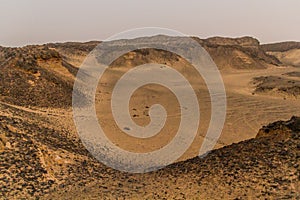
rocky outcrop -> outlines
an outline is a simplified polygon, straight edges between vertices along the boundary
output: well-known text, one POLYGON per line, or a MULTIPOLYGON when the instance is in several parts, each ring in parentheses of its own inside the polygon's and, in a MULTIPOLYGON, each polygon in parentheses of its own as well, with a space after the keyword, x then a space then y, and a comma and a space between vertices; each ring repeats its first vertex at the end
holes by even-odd
POLYGON ((209 53, 219 68, 220 69, 263 69, 269 66, 274 65, 276 66, 282 64, 277 58, 272 55, 268 55, 261 47, 258 40, 254 38, 248 37, 236 38, 232 38, 212 37, 214 38, 209 38, 205 40, 202 40, 195 38, 209 53))
POLYGON ((283 43, 278 43, 261 45, 262 49, 270 55, 275 56, 279 61, 285 65, 289 66, 300 67, 300 42, 281 42, 283 43))
POLYGON ((213 44, 223 46, 229 46, 227 45, 234 46, 252 47, 258 48, 260 43, 257 39, 250 37, 232 38, 217 37, 213 37, 205 40, 207 42, 211 44, 213 44))
POLYGON ((267 52, 281 52, 288 51, 294 49, 300 49, 300 42, 280 42, 282 43, 265 44, 261 45, 262 49, 267 52))
POLYGON ((256 138, 267 137, 273 137, 282 136, 282 138, 288 138, 292 135, 290 134, 295 134, 300 133, 300 117, 293 116, 290 120, 286 121, 278 121, 270 124, 261 128, 258 133, 256 137, 256 138))
POLYGON ((71 98, 74 76, 77 73, 70 73, 72 66, 68 65, 67 67, 61 56, 57 51, 50 49, 46 46, 42 45, 43 46, 28 46, 21 48, 3 48, 0 54, 1 69, 0 72, 0 89, 1 97, 4 101, 18 105, 29 106, 54 107, 66 107, 71 105, 71 98))
POLYGON ((286 98, 299 98, 300 94, 300 81, 287 78, 280 77, 278 76, 263 76, 259 77, 255 77, 252 82, 255 88, 253 92, 253 94, 265 94, 286 98))

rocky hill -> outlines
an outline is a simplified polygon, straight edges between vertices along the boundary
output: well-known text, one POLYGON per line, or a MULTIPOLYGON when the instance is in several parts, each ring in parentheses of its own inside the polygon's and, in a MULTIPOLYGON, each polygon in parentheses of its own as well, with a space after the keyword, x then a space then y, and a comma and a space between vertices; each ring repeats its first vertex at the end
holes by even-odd
MULTIPOLYGON (((10 48, 0 47, 0 64, 1 68, 0 75, 0 87, 1 97, 4 101, 18 105, 27 106, 54 107, 69 107, 71 104, 71 95, 74 78, 77 72, 77 69, 83 61, 87 55, 99 42, 78 43, 74 42, 48 44, 42 45, 32 45, 19 48, 10 48)), ((208 51, 220 69, 260 69, 275 65, 281 64, 276 58, 265 53, 259 45, 259 43, 256 39, 248 37, 234 39, 217 37, 204 40, 197 38, 193 38, 197 41, 208 51)), ((161 50, 146 49, 144 50, 138 50, 134 52, 134 57, 125 55, 114 62, 115 65, 134 64, 139 64, 151 61, 164 64, 171 64, 177 61, 177 65, 186 65, 185 61, 172 53, 166 52, 162 54, 161 50), (132 59, 135 63, 130 63, 132 59)))
POLYGON ((4 101, 18 105, 29 106, 56 107, 63 107, 70 106, 71 102, 71 97, 74 77, 77 71, 77 68, 65 62, 65 61, 58 52, 44 45, 39 46, 28 46, 20 48, 2 48, 0 55, 0 63, 1 68, 0 75, 0 89, 1 97, 4 101))
POLYGON ((269 55, 272 55, 279 59, 284 65, 291 65, 296 67, 300 67, 300 42, 284 42, 280 43, 268 44, 261 45, 262 49, 267 52, 268 52, 269 55))
MULTIPOLYGON (((271 55, 266 54, 266 52, 262 49, 258 40, 254 38, 250 37, 234 38, 227 38, 217 37, 205 39, 201 39, 193 37, 200 45, 206 49, 216 63, 219 69, 261 69, 266 68, 271 65, 281 65, 280 61, 275 57, 271 55)), ((48 44, 48 46, 53 47, 64 56, 67 60, 69 62, 76 65, 80 64, 88 52, 94 48, 99 42, 93 41, 95 42, 79 43, 64 43, 48 44)), ((135 59, 139 57, 142 63, 143 59, 147 56, 152 55, 149 51, 156 52, 152 50, 144 50, 142 51, 136 51, 137 55, 135 59)), ((164 56, 165 62, 171 61, 175 58, 170 53, 164 56)), ((154 58, 157 56, 155 52, 154 54, 154 58)), ((119 63, 123 63, 124 59, 119 63)))
POLYGON ((282 63, 275 57, 271 55, 266 54, 266 53, 261 47, 258 40, 254 38, 250 37, 234 38, 229 38, 215 37, 213 38, 209 38, 205 40, 200 40, 196 38, 203 47, 208 51, 215 62, 220 69, 262 69, 266 68, 271 65, 275 65, 276 66, 282 63))

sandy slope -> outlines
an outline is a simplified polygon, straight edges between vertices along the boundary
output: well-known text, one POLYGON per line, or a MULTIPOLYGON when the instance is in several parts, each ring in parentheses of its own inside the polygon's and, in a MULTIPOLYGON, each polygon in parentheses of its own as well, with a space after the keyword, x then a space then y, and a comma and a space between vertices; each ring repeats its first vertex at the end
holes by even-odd
POLYGON ((275 75, 283 77, 282 74, 291 71, 295 71, 295 68, 291 67, 271 67, 265 70, 259 70, 227 72, 223 73, 223 77, 227 92, 228 104, 227 121, 224 128, 222 137, 219 139, 226 141, 225 143, 228 144, 234 141, 238 138, 248 139, 254 137, 253 133, 257 131, 261 126, 269 121, 275 121, 281 119, 288 119, 292 115, 300 115, 300 110, 296 108, 300 107, 300 100, 289 98, 285 99, 279 95, 253 94, 254 88, 251 82, 254 77, 275 75), (243 135, 234 135, 239 133, 243 133, 243 135))
POLYGON ((58 189, 53 193, 45 197, 45 199, 49 198, 72 199, 275 199, 299 199, 299 160, 300 118, 294 117, 287 121, 279 121, 271 124, 261 129, 258 136, 254 139, 245 141, 212 151, 208 156, 202 159, 198 157, 171 165, 161 170, 145 174, 133 174, 121 173, 117 171, 108 171, 109 176, 103 175, 101 178, 91 177, 92 181, 88 183, 84 183, 74 184, 70 187, 58 189))
MULTIPOLYGON (((228 105, 226 122, 216 148, 248 139, 253 138, 261 126, 271 121, 275 121, 281 119, 287 119, 294 115, 300 115, 300 110, 296 108, 300 107, 300 101, 297 99, 284 99, 279 96, 273 96, 253 94, 254 86, 250 83, 254 77, 274 75, 278 76, 291 71, 295 71, 295 68, 289 67, 272 67, 262 70, 226 70, 222 71, 224 82, 226 88, 228 105)), ((147 125, 149 121, 148 111, 150 106, 155 103, 159 103, 163 105, 168 112, 168 120, 164 129, 156 136, 148 140, 135 139, 126 135, 120 130, 112 119, 110 104, 112 86, 119 75, 115 74, 122 73, 127 69, 118 69, 110 70, 98 88, 98 94, 96 98, 96 109, 100 123, 104 128, 108 136, 116 145, 128 150, 135 152, 146 152, 161 148, 170 141, 178 129, 178 124, 180 120, 180 112, 178 103, 174 95, 165 88, 153 85, 142 88, 136 91, 130 102, 130 111, 132 119, 139 125, 147 125)), ((210 99, 203 81, 199 83, 194 82, 195 91, 199 91, 197 94, 199 98, 201 117, 201 123, 198 134, 193 144, 187 152, 181 159, 182 160, 196 156, 206 133, 210 116, 210 99)), ((187 73, 187 78, 193 81, 193 73, 187 73)))
POLYGON ((276 56, 281 62, 287 65, 290 65, 298 67, 300 66, 300 49, 293 49, 283 52, 268 52, 268 54, 276 56))

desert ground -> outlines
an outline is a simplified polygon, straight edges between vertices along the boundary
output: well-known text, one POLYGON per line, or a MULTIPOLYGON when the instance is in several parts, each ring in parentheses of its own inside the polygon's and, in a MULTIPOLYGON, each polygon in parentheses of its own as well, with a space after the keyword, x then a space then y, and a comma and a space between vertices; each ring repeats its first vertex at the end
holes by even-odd
POLYGON ((299 182, 299 135, 294 134, 298 129, 293 129, 279 141, 275 136, 256 138, 257 134, 262 127, 278 120, 288 120, 293 116, 300 116, 300 76, 300 66, 290 64, 296 50, 286 49, 282 52, 274 51, 268 47, 261 48, 257 40, 248 37, 240 39, 214 38, 203 40, 197 39, 211 55, 219 68, 224 82, 227 98, 227 112, 224 128, 213 152, 203 159, 197 157, 210 120, 210 98, 204 81, 190 69, 185 60, 175 55, 151 49, 146 52, 132 52, 117 59, 99 82, 96 95, 96 111, 99 122, 113 143, 120 147, 133 152, 146 152, 161 148, 172 139, 180 121, 180 109, 174 94, 167 89, 156 85, 148 85, 137 90, 131 98, 129 108, 133 121, 142 126, 149 123, 149 107, 157 102, 164 106, 168 113, 166 125, 159 134, 147 140, 133 138, 123 133, 113 120, 110 105, 112 89, 117 79, 125 72, 133 67, 150 61, 173 67, 182 73, 190 81, 198 96, 201 113, 201 121, 196 138, 186 153, 176 163, 156 172, 141 174, 131 174, 120 172, 105 166, 93 158, 81 143, 74 124, 71 103, 71 92, 76 72, 88 54, 99 42, 81 43, 48 44, 44 46, 31 46, 20 48, 1 48, 0 96, 0 161, 0 195, 4 199, 34 198, 57 199, 160 199, 164 198, 191 199, 237 199, 272 198, 276 196, 280 198, 295 199, 299 198, 300 187, 299 182), (283 60, 283 54, 293 55, 283 60), (283 155, 282 151, 292 151, 283 155))
MULTIPOLYGON (((269 122, 282 119, 287 120, 292 115, 299 116, 300 110, 296 108, 300 106, 299 95, 299 91, 294 95, 288 91, 285 93, 280 91, 275 87, 268 91, 259 92, 256 87, 261 87, 254 80, 259 77, 280 77, 280 79, 271 81, 276 86, 281 87, 288 86, 282 84, 282 80, 300 81, 299 75, 294 77, 286 75, 291 72, 295 73, 300 71, 300 68, 288 66, 269 66, 264 69, 224 69, 220 71, 225 85, 227 98, 227 110, 226 121, 220 137, 215 147, 218 148, 255 137, 258 130, 269 122)), ((161 148, 170 141, 170 132, 176 133, 181 116, 178 102, 174 94, 170 93, 166 88, 153 85, 149 85, 136 91, 130 102, 130 111, 132 119, 139 125, 146 125, 150 122, 148 112, 150 106, 156 103, 162 104, 168 112, 168 120, 163 130, 149 141, 135 139, 124 134, 117 126, 114 121, 111 113, 110 102, 112 90, 119 77, 132 67, 130 66, 114 67, 106 74, 98 87, 98 92, 96 98, 96 109, 99 121, 106 121, 102 124, 110 139, 123 148, 135 152, 146 152, 161 148)), ((179 60, 179 64, 172 62, 172 66, 183 74, 191 82, 197 93, 199 100, 201 115, 202 116, 198 133, 193 144, 185 154, 178 160, 185 160, 197 156, 201 145, 205 136, 210 118, 210 98, 204 81, 199 77, 195 76, 192 70, 186 70, 189 66, 182 68, 183 61, 179 60)))

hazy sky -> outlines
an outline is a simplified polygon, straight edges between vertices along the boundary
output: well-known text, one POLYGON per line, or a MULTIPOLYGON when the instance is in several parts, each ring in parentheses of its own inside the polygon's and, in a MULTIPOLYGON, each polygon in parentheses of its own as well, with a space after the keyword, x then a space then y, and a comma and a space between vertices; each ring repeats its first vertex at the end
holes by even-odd
POLYGON ((5 46, 16 46, 57 41, 77 41, 100 40, 122 31, 129 29, 141 27, 160 27, 174 29, 185 34, 197 36, 201 38, 205 38, 213 36, 223 36, 236 37, 248 35, 256 37, 263 43, 288 40, 293 40, 300 41, 300 0, 180 0, 81 0, 4 0, 0 0, 0 45, 5 46))

